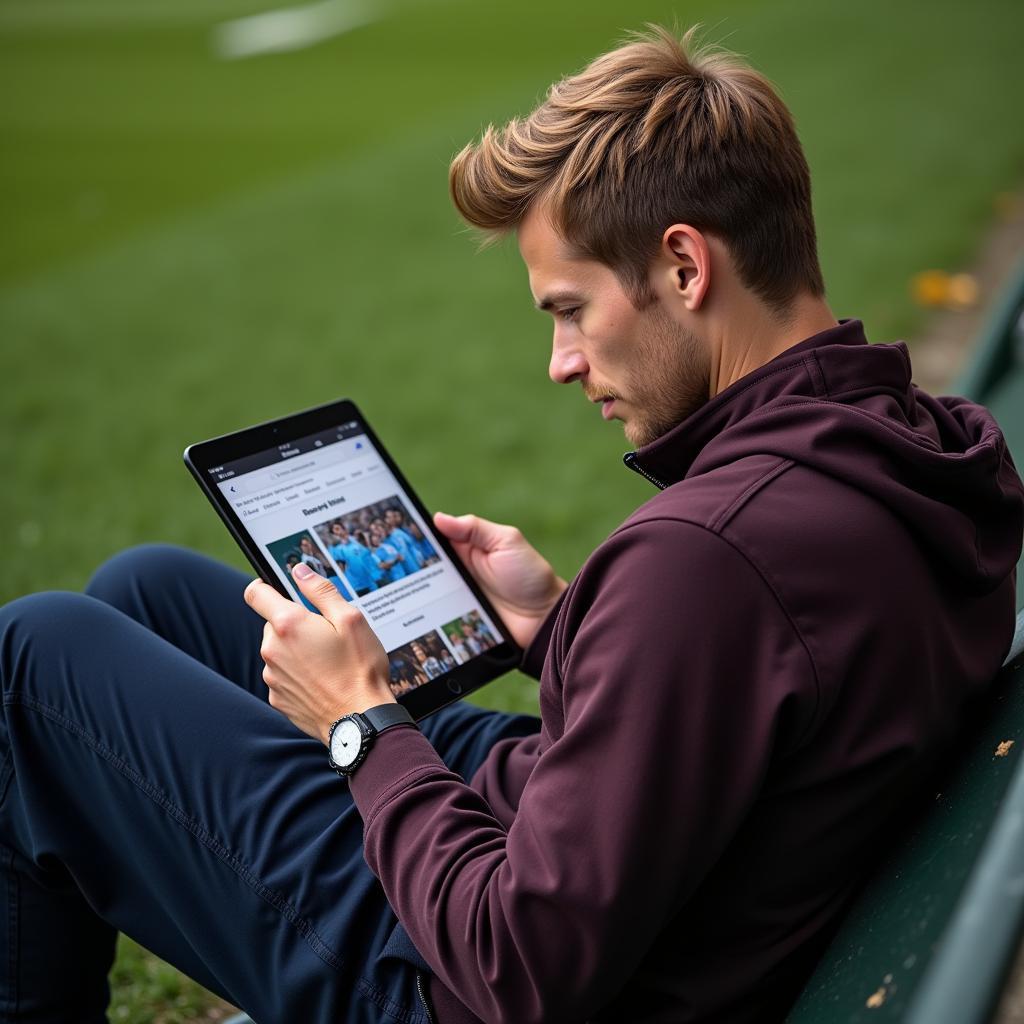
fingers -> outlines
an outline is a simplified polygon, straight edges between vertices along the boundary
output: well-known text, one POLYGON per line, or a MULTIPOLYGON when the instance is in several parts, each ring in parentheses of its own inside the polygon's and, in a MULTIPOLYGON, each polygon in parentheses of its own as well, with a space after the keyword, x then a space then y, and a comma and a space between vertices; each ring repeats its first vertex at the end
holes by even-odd
POLYGON ((245 601, 262 617, 267 620, 293 606, 293 602, 284 597, 273 588, 259 579, 254 579, 246 588, 244 594, 245 601))
POLYGON ((329 622, 336 624, 346 619, 353 610, 349 604, 342 596, 334 584, 314 571, 307 565, 299 563, 292 569, 292 577, 301 592, 329 622))
POLYGON ((511 527, 495 523, 475 515, 454 516, 438 511, 434 516, 435 525, 448 539, 458 543, 467 543, 487 551, 493 550, 509 540, 510 535, 518 532, 511 527))
POLYGON ((439 511, 434 513, 433 519, 436 527, 444 536, 453 541, 463 542, 467 540, 469 530, 464 520, 468 519, 468 516, 457 517, 439 511))

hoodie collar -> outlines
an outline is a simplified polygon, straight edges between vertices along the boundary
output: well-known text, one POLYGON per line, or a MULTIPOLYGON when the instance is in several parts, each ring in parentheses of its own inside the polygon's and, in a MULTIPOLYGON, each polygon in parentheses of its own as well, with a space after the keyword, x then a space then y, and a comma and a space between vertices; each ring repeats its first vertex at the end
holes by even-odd
MULTIPOLYGON (((814 350, 827 346, 861 347, 868 345, 861 320, 849 319, 792 346, 768 362, 735 382, 665 434, 643 447, 624 456, 624 463, 662 489, 685 478, 705 447, 723 432, 774 400, 791 396, 806 396, 827 400, 851 387, 863 386, 863 368, 858 360, 830 360, 827 375, 814 350)), ((887 355, 876 362, 873 385, 885 389, 894 389, 904 395, 910 391, 911 370, 906 346, 901 344, 873 347, 880 352, 886 349, 887 355)))

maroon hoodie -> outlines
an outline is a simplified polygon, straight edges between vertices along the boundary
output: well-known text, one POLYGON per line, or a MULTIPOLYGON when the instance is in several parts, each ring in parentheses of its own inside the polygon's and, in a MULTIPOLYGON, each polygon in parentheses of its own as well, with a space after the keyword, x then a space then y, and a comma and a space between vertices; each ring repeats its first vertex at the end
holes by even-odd
POLYGON ((661 489, 590 556, 525 655, 524 669, 540 673, 541 734, 499 744, 468 785, 446 768, 425 738, 410 726, 385 733, 351 783, 364 822, 366 857, 409 935, 435 973, 431 990, 441 1024, 612 1021, 620 1023, 779 1020, 871 859, 884 847, 892 812, 918 788, 953 735, 965 703, 992 679, 1010 644, 1014 622, 1013 568, 1021 548, 1024 494, 999 430, 987 411, 960 398, 935 399, 914 388, 905 345, 867 345, 860 322, 848 321, 790 349, 728 388, 663 437, 626 459, 661 489))

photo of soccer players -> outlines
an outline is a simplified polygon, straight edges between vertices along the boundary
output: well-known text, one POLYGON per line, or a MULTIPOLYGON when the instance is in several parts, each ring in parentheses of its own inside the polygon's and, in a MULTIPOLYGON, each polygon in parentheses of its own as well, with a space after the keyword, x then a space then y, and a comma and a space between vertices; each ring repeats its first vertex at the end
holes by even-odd
MULTIPOLYGON (((351 596, 338 575, 337 571, 311 533, 307 529, 284 538, 268 543, 267 547, 272 557, 290 580, 293 567, 300 562, 305 563, 317 573, 332 582, 346 600, 351 600, 351 596)), ((311 610, 316 610, 310 602, 299 593, 302 603, 311 610)))
POLYGON ((388 653, 390 669, 390 686, 396 697, 406 693, 445 673, 456 666, 456 661, 437 631, 431 631, 388 653))
POLYGON ((474 609, 463 616, 445 624, 441 628, 450 645, 458 664, 463 664, 471 658, 497 645, 498 641, 491 629, 484 621, 479 610, 474 609))
POLYGON ((394 496, 326 521, 314 527, 316 534, 357 595, 361 597, 440 561, 439 555, 401 500, 394 496))

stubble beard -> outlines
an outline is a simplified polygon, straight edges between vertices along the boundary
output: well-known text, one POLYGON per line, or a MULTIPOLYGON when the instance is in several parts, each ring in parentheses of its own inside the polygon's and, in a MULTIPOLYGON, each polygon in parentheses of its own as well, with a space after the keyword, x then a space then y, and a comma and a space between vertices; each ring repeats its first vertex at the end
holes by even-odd
POLYGON ((658 306, 652 306, 648 314, 651 320, 651 329, 638 343, 637 358, 627 378, 628 401, 636 413, 624 423, 624 434, 629 444, 639 448, 651 443, 694 413, 709 400, 710 378, 710 359, 705 345, 697 335, 671 320, 658 306))

